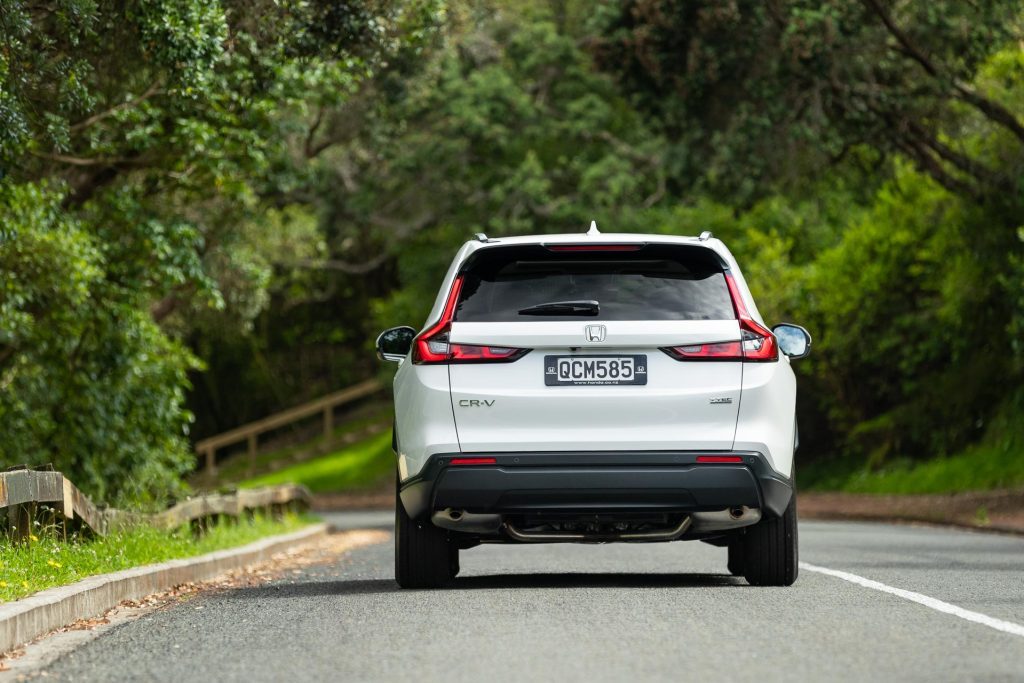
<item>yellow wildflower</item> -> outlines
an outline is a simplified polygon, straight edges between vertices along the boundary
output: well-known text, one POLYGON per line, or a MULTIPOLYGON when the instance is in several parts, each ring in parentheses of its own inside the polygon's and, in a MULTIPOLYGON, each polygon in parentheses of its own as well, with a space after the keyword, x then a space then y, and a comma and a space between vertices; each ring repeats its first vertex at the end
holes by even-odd
POLYGON ((33 534, 30 534, 29 537, 31 541, 35 542, 39 540, 37 536, 33 534))
POLYGON ((47 564, 52 567, 59 568, 62 566, 61 563, 55 561, 51 559, 47 561, 47 564))

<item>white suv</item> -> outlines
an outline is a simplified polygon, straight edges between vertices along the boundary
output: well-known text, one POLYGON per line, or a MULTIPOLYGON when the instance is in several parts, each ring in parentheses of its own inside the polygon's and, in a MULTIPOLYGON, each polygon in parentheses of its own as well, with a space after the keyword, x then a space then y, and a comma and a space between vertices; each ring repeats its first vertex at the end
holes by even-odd
POLYGON ((400 363, 394 380, 395 422, 394 447, 397 455, 396 580, 403 587, 439 587, 457 575, 459 551, 483 543, 593 542, 700 540, 728 548, 728 570, 756 585, 791 585, 797 576, 797 527, 793 472, 796 385, 789 359, 807 355, 811 339, 803 328, 793 325, 765 326, 734 258, 724 244, 705 232, 699 237, 598 233, 595 226, 585 235, 552 235, 490 239, 481 234, 458 250, 423 330, 397 326, 382 333, 376 343, 380 358, 400 363))

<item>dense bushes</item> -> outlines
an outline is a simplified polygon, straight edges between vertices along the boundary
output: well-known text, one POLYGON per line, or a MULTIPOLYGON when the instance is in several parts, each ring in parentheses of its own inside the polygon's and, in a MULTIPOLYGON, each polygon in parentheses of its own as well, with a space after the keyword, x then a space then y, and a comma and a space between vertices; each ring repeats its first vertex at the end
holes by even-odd
MULTIPOLYGON (((982 436, 989 421, 1012 396, 1021 379, 1019 363, 1011 348, 1012 293, 1022 285, 997 276, 1007 272, 1021 246, 1010 232, 1001 240, 992 240, 992 215, 942 188, 931 179, 901 165, 869 202, 853 209, 839 227, 835 244, 802 261, 794 259, 782 267, 773 256, 764 270, 764 258, 755 251, 749 254, 752 286, 768 296, 769 310, 802 321, 816 334, 815 354, 799 367, 808 380, 803 386, 801 426, 813 437, 804 441, 811 455, 857 454, 874 466, 894 456, 928 457, 952 453, 982 436), (823 434, 810 418, 825 418, 828 429, 823 434), (780 279, 792 283, 781 293, 777 284, 780 279), (992 242, 1001 243, 1002 250, 992 253, 992 242)), ((748 250, 751 243, 740 241, 740 250, 748 250)))
MULTIPOLYGON (((163 333, 148 313, 149 293, 131 281, 142 274, 131 272, 139 263, 124 254, 132 239, 103 240, 105 231, 73 217, 61 208, 62 192, 46 184, 5 185, 0 192, 4 211, 0 218, 0 233, 4 242, 0 249, 0 374, 0 463, 51 463, 71 476, 75 483, 101 500, 153 501, 181 489, 180 476, 192 466, 185 437, 188 415, 183 406, 187 370, 198 363, 186 348, 163 333)), ((154 225, 138 225, 138 240, 166 239, 154 225)), ((184 280, 185 273, 175 269, 165 277, 184 280)), ((196 239, 188 233, 178 239, 196 239)))

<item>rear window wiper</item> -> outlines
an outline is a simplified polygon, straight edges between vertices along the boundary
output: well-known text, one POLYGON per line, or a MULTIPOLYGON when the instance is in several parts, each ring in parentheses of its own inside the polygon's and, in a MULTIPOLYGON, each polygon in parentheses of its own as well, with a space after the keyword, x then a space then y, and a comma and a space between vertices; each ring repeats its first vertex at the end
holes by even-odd
POLYGON ((595 316, 599 314, 600 310, 599 302, 595 300, 576 300, 568 301, 542 303, 518 310, 519 315, 532 315, 541 316, 545 315, 560 316, 569 316, 573 315, 584 316, 595 316))

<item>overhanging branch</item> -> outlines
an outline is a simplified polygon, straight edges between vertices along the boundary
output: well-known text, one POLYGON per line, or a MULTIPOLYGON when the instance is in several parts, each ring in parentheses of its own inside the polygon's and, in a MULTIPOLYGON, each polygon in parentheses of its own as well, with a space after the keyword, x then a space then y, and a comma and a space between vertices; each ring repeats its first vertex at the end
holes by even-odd
POLYGON ((143 93, 137 97, 125 102, 93 115, 81 121, 71 125, 69 129, 72 133, 78 132, 123 110, 134 107, 146 100, 161 93, 162 80, 158 79, 143 93))
POLYGON ((952 89, 953 96, 971 105, 990 120, 1004 127, 1016 136, 1020 141, 1024 142, 1024 127, 1013 113, 997 102, 978 93, 971 85, 949 77, 940 66, 927 56, 895 22, 878 0, 862 0, 865 6, 878 17, 887 30, 900 46, 901 52, 921 66, 927 74, 940 81, 948 81, 952 89))

